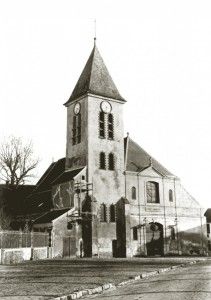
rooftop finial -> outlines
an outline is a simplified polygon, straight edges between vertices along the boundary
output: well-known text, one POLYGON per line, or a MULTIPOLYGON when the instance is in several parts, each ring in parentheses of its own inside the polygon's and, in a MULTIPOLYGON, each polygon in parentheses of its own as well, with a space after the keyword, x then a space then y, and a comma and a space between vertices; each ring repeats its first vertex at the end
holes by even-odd
POLYGON ((152 166, 153 162, 151 155, 150 158, 150 166, 152 166))
POLYGON ((94 45, 96 45, 96 19, 94 19, 94 45))

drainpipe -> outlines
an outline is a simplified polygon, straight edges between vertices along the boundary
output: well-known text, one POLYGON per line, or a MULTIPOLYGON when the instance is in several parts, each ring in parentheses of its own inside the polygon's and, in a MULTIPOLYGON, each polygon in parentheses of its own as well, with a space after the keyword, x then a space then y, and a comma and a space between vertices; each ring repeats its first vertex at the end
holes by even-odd
POLYGON ((176 229, 177 241, 178 255, 180 255, 179 239, 178 225, 178 221, 177 208, 177 203, 176 199, 177 201, 176 192, 176 186, 175 177, 174 179, 174 192, 175 208, 175 219, 176 223, 175 221, 176 229))
MULTIPOLYGON (((166 234, 166 211, 165 202, 165 198, 164 194, 165 196, 164 182, 164 178, 162 178, 163 188, 163 201, 164 215, 164 227, 165 237, 164 241, 165 245, 164 246, 165 252, 167 252, 166 241, 166 237, 167 239, 166 234)), ((164 255, 165 257, 165 253, 163 253, 164 255)))

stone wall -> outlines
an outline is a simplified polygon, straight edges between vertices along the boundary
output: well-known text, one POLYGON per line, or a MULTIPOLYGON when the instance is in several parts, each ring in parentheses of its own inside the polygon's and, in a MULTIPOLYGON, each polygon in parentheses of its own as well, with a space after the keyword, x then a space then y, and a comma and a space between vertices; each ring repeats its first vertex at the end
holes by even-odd
POLYGON ((47 247, 41 247, 39 248, 26 248, 6 249, 1 249, 0 252, 0 260, 1 264, 5 264, 7 265, 12 264, 16 264, 20 263, 24 261, 31 260, 35 260, 51 258, 51 249, 50 249, 47 247))

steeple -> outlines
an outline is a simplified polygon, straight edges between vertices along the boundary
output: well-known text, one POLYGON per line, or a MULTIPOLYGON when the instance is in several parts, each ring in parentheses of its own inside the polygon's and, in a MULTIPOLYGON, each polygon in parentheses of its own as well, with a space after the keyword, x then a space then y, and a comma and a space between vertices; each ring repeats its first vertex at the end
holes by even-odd
POLYGON ((69 99, 65 104, 66 106, 71 102, 79 97, 84 95, 88 93, 100 96, 106 97, 125 102, 124 98, 120 94, 111 77, 97 48, 96 43, 96 37, 94 40, 94 46, 92 51, 84 68, 74 89, 69 99))

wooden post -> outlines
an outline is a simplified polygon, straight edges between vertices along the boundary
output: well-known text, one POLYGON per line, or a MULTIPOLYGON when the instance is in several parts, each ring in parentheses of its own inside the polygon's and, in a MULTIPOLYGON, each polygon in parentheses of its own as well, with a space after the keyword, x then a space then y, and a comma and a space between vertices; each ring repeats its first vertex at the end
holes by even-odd
POLYGON ((34 235, 32 230, 31 232, 31 255, 30 260, 33 260, 34 256, 33 258, 34 254, 33 256, 34 252, 33 249, 34 251, 34 244, 33 246, 34 242, 34 235))

